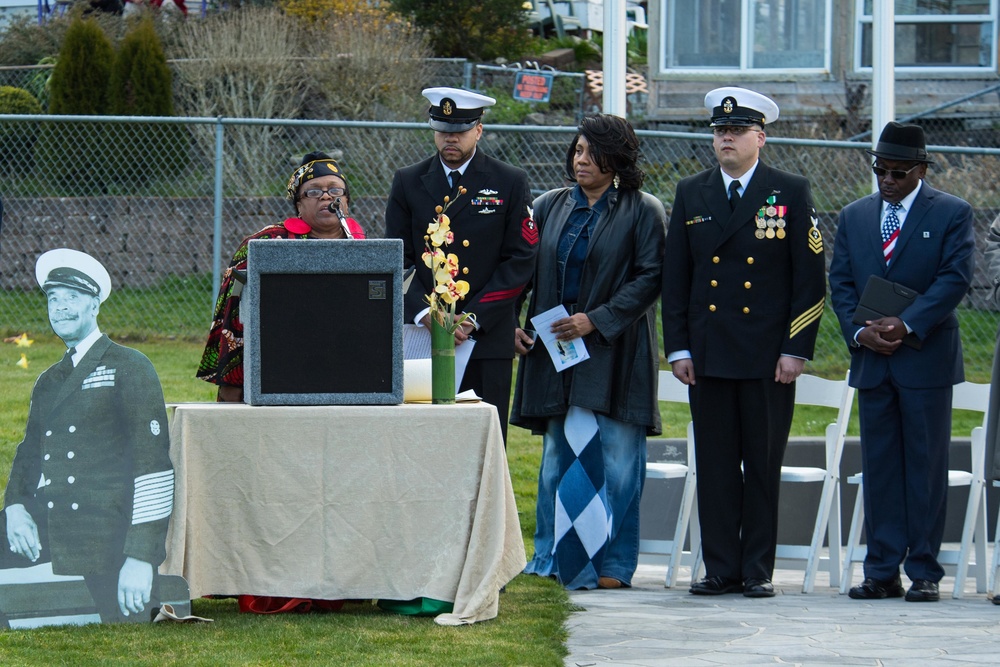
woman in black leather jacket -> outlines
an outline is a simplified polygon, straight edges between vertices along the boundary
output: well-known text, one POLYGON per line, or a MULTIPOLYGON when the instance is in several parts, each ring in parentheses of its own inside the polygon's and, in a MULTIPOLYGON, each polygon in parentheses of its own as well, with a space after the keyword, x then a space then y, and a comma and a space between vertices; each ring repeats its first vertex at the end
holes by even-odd
POLYGON ((639 502, 645 471, 646 435, 661 433, 656 395, 659 360, 654 310, 660 292, 666 221, 663 205, 654 197, 639 191, 645 174, 637 165, 640 144, 629 122, 610 114, 585 117, 567 152, 566 169, 571 186, 549 191, 534 201, 534 218, 542 232, 527 316, 528 320, 562 304, 568 315, 552 320, 537 342, 520 328, 515 333, 516 350, 521 354, 510 423, 544 434, 534 541, 535 553, 525 572, 556 577, 569 589, 629 586, 637 564, 639 536, 639 502), (581 339, 590 358, 558 372, 548 351, 581 339))

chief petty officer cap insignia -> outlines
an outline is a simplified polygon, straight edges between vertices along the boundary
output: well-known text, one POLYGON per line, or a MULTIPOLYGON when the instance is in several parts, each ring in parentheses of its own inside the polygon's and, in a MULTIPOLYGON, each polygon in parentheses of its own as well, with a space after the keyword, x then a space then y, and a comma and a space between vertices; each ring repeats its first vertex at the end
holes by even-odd
POLYGON ((713 90, 706 94, 704 104, 711 114, 711 121, 710 126, 737 126, 764 125, 775 121, 779 115, 778 105, 768 97, 744 88, 734 87, 721 87, 713 90))
POLYGON ((36 280, 43 291, 47 293, 49 289, 56 287, 67 287, 98 298, 103 303, 111 293, 111 279, 106 269, 98 260, 83 252, 65 248, 49 250, 36 260, 36 280))
POLYGON ((478 93, 450 87, 435 87, 422 90, 422 95, 430 102, 429 115, 429 126, 436 131, 452 133, 464 132, 473 128, 480 123, 485 108, 496 104, 496 99, 478 93))

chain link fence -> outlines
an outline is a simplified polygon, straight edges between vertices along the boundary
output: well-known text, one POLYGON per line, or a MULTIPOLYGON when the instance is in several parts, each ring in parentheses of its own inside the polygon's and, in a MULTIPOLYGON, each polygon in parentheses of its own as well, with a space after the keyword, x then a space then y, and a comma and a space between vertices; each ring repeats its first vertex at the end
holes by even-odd
MULTIPOLYGON (((110 269, 117 294, 102 307, 102 328, 117 336, 164 336, 200 340, 208 330, 220 263, 224 267, 242 237, 293 213, 283 196, 286 180, 305 152, 322 149, 338 158, 351 184, 351 213, 375 239, 384 235, 384 206, 394 171, 433 154, 433 135, 424 123, 250 120, 246 119, 0 116, 0 190, 5 210, 0 241, 0 335, 49 332, 43 297, 33 278, 36 256, 54 247, 72 247, 95 255, 110 269)), ((772 165, 810 178, 829 260, 839 209, 873 190, 867 144, 770 137, 762 158, 772 165)), ((928 171, 927 183, 967 199, 974 208, 980 260, 986 229, 1000 211, 1000 197, 993 179, 1000 166, 1000 148, 934 146, 930 149, 936 162, 928 171)), ((480 147, 488 153, 525 169, 537 194, 565 184, 565 156, 575 127, 487 126, 480 147)), ((677 180, 715 164, 710 135, 702 128, 697 132, 640 131, 647 180, 644 189, 661 199, 669 211, 677 180)), ((998 318, 989 302, 991 287, 980 262, 974 284, 960 311, 969 377, 982 381, 989 377, 998 318)), ((849 359, 832 313, 825 314, 812 371, 830 375, 844 373, 849 359)))

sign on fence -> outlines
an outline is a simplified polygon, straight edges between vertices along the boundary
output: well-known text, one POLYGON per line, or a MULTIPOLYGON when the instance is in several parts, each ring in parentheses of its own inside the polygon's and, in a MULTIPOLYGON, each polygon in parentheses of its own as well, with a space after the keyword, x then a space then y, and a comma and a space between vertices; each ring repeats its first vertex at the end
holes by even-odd
POLYGON ((554 75, 550 72, 540 72, 518 71, 515 77, 513 96, 514 100, 530 102, 549 102, 554 79, 554 75))

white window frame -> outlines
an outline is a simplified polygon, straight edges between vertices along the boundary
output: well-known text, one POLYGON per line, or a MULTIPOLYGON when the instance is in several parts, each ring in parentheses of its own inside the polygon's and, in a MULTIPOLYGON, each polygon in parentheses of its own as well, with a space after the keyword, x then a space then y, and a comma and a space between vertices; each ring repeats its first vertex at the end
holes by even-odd
MULTIPOLYGON (((972 23, 979 24, 992 22, 992 34, 991 63, 986 66, 931 66, 895 65, 895 71, 902 73, 969 74, 981 74, 997 72, 998 34, 998 0, 989 0, 989 14, 895 14, 895 24, 904 24, 972 23)), ((872 66, 862 66, 863 28, 873 24, 873 16, 864 14, 865 0, 855 0, 855 36, 854 53, 855 73, 872 73, 872 66)), ((879 2, 886 0, 873 0, 879 2)))
MULTIPOLYGON (((704 74, 717 73, 772 74, 776 72, 790 72, 798 74, 827 74, 831 71, 832 48, 832 27, 834 18, 832 14, 832 0, 819 0, 824 8, 825 22, 823 33, 823 65, 819 67, 798 68, 778 67, 765 68, 759 67, 750 67, 753 55, 754 26, 751 19, 753 6, 758 0, 741 0, 740 63, 738 67, 712 67, 694 66, 690 67, 674 66, 668 67, 667 62, 668 49, 673 39, 669 20, 673 12, 679 10, 683 11, 686 0, 661 0, 660 25, 659 72, 664 73, 704 74)), ((989 0, 994 3, 998 0, 989 0)))

